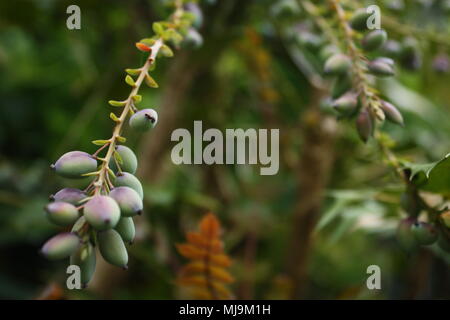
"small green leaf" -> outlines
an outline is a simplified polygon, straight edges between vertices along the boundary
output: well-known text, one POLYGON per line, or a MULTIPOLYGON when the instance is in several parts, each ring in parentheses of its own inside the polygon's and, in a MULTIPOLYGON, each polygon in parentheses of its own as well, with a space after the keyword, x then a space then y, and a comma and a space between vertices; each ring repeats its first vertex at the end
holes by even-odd
POLYGON ((163 31, 164 33, 164 28, 162 24, 159 22, 154 22, 152 27, 154 32, 158 35, 162 35, 163 31))
POLYGON ((115 122, 120 122, 120 120, 115 114, 111 112, 110 114, 110 118, 115 122))
POLYGON ((125 79, 125 82, 129 85, 133 87, 137 86, 136 85, 134 79, 129 75, 127 75, 125 79))
POLYGON ((116 151, 115 150, 113 155, 118 164, 123 164, 123 160, 120 154, 116 151))
POLYGON ((126 105, 126 102, 125 101, 121 101, 109 100, 108 103, 112 106, 118 107, 122 107, 126 105))
POLYGON ((121 136, 117 136, 116 140, 117 138, 117 142, 118 141, 121 143, 125 143, 126 142, 126 138, 121 136))
POLYGON ((141 102, 142 100, 142 96, 140 95, 136 95, 132 96, 132 98, 134 102, 135 103, 137 104, 141 102))
POLYGON ((146 74, 145 79, 146 84, 150 87, 153 88, 158 88, 159 86, 155 80, 148 74, 146 74))
POLYGON ((91 142, 95 145, 102 146, 110 142, 110 140, 95 140, 91 142))
POLYGON ((445 194, 450 194, 450 154, 447 154, 444 158, 438 161, 426 164, 417 164, 405 162, 402 164, 405 169, 411 170, 410 179, 419 189, 431 192, 445 194))
POLYGON ((134 76, 136 76, 140 74, 141 70, 142 69, 127 69, 125 70, 129 75, 134 76))
POLYGON ((94 176, 99 174, 99 172, 97 171, 95 172, 91 172, 83 174, 81 175, 86 177, 89 176, 94 176))
POLYGON ((172 50, 169 46, 165 45, 162 45, 160 51, 163 56, 168 57, 173 57, 174 54, 172 50))

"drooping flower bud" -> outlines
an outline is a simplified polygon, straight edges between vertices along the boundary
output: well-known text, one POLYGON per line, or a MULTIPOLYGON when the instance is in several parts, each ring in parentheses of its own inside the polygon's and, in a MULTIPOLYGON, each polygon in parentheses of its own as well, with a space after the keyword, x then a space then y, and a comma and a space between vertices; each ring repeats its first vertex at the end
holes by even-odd
POLYGON ((381 29, 377 30, 374 30, 368 33, 363 39, 361 43, 363 48, 367 51, 373 51, 378 49, 382 47, 386 41, 387 39, 387 34, 385 30, 381 29))
POLYGON ((324 69, 324 73, 327 75, 340 75, 345 73, 349 71, 351 65, 351 61, 349 57, 343 54, 338 53, 333 55, 330 58, 329 57, 325 63, 324 69))
POLYGON ((370 137, 372 136, 374 128, 373 120, 368 110, 367 109, 363 109, 359 114, 356 121, 356 125, 358 133, 361 139, 365 142, 367 142, 370 137))
POLYGON ((381 104, 381 108, 383 111, 387 119, 392 122, 398 124, 402 126, 404 126, 404 122, 403 117, 399 110, 393 105, 390 103, 386 101, 382 101, 381 104))

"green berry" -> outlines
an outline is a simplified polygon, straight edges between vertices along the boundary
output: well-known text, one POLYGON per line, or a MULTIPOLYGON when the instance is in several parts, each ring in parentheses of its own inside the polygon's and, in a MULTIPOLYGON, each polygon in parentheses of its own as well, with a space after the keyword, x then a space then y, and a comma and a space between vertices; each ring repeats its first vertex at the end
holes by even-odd
POLYGON ((115 228, 115 230, 119 233, 122 238, 124 242, 131 243, 132 243, 135 237, 135 226, 132 218, 130 217, 124 217, 119 220, 119 221, 115 228))
POLYGON ((49 259, 53 260, 62 259, 68 257, 76 251, 80 244, 80 238, 76 234, 72 233, 61 233, 49 239, 43 246, 41 250, 42 254, 49 259))
POLYGON ((359 114, 356 120, 356 125, 359 136, 364 142, 367 142, 370 137, 372 136, 374 128, 373 121, 373 120, 368 110, 364 109, 359 114))
POLYGON ((324 68, 324 73, 327 75, 340 75, 345 74, 349 70, 351 65, 351 61, 349 57, 343 54, 338 53, 333 55, 329 58, 327 60, 325 63, 324 68))
POLYGON ((59 202, 66 202, 74 205, 78 205, 85 197, 86 199, 86 193, 78 189, 72 188, 64 188, 59 191, 54 195, 50 196, 51 200, 53 200, 59 202))
POLYGON ((400 222, 397 229, 397 239, 399 243, 404 250, 409 251, 413 250, 417 246, 417 242, 413 233, 411 229, 413 224, 415 223, 415 219, 410 217, 402 220, 400 222))
POLYGON ((92 156, 85 152, 77 151, 73 151, 65 154, 58 159, 55 164, 51 166, 55 171, 55 172, 63 177, 70 178, 82 178, 82 175, 91 172, 95 171, 97 168, 97 162, 92 156))
POLYGON ((373 51, 378 49, 382 47, 386 41, 387 39, 387 34, 385 30, 381 29, 379 30, 375 30, 370 32, 363 38, 362 43, 362 47, 367 51, 373 51))
POLYGON ((76 207, 69 203, 65 202, 61 202, 53 202, 47 205, 45 208, 49 220, 57 225, 62 226, 67 226, 73 224, 79 217, 79 213, 76 207))
POLYGON ((133 175, 129 173, 125 172, 116 175, 116 177, 114 181, 114 184, 116 187, 123 186, 129 187, 133 189, 138 193, 142 200, 143 198, 143 190, 142 185, 138 179, 133 175))
POLYGON ((143 202, 139 194, 133 189, 129 187, 123 186, 113 188, 109 194, 109 196, 115 200, 119 206, 121 211, 121 215, 124 217, 128 217, 143 213, 142 212, 143 208, 143 202))
POLYGON ((398 109, 393 105, 390 103, 386 101, 382 101, 381 104, 381 108, 383 111, 387 119, 392 122, 401 126, 404 126, 404 121, 402 115, 398 109))
POLYGON ((350 20, 350 25, 354 30, 361 31, 367 30, 367 21, 371 15, 372 14, 367 12, 366 8, 359 8, 353 15, 350 20))
POLYGON ((438 237, 438 233, 436 229, 433 225, 423 222, 416 222, 411 226, 411 230, 418 244, 423 245, 430 245, 437 241, 438 237))
POLYGON ((158 116, 156 111, 152 109, 144 109, 137 112, 131 116, 129 121, 130 127, 136 130, 141 131, 146 131, 155 127, 156 124, 158 119, 158 116))
POLYGON ((83 211, 84 212, 84 216, 89 224, 96 230, 104 230, 113 228, 118 222, 120 218, 121 214, 120 209, 116 201, 112 198, 108 196, 99 195, 95 196, 85 204, 83 211))
POLYGON ((76 252, 71 255, 70 260, 70 264, 79 266, 81 273, 81 282, 85 287, 89 283, 93 276, 95 271, 96 265, 96 253, 94 247, 89 243, 80 247, 76 252))
MULTIPOLYGON (((126 146, 122 145, 118 145, 117 147, 116 145, 116 151, 119 155, 122 160, 122 163, 118 165, 120 165, 121 170, 133 174, 136 172, 138 164, 137 158, 133 151, 129 148, 126 146)), ((118 171, 115 160, 113 158, 110 163, 110 165, 111 169, 117 172, 118 171)))
POLYGON ((127 269, 128 257, 127 250, 121 237, 117 231, 113 229, 97 232, 97 238, 100 252, 103 258, 109 263, 127 269))

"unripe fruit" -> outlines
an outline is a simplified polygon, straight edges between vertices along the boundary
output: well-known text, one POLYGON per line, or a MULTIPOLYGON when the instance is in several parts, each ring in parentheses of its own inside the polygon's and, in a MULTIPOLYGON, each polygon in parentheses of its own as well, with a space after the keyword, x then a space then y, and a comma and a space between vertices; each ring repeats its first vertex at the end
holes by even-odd
POLYGON ((402 50, 400 43, 394 40, 388 40, 381 49, 382 54, 388 57, 393 58, 397 58, 400 54, 402 50))
POLYGON ((324 73, 328 75, 340 75, 345 73, 349 70, 351 65, 351 61, 349 57, 343 54, 337 53, 339 54, 335 54, 326 60, 324 68, 324 73))
POLYGON ((370 137, 372 136, 374 128, 374 126, 372 118, 368 110, 364 109, 359 114, 356 120, 356 125, 358 133, 361 139, 365 142, 367 142, 370 137))
POLYGON ((66 202, 74 205, 78 205, 85 197, 86 199, 86 193, 78 189, 72 188, 64 188, 59 191, 54 195, 50 196, 51 199, 58 202, 66 202))
POLYGON ((385 30, 381 29, 379 30, 375 30, 370 32, 363 38, 362 43, 361 42, 363 48, 367 51, 371 51, 376 50, 382 47, 386 41, 387 39, 387 34, 385 30))
MULTIPOLYGON (((136 172, 138 164, 137 158, 133 151, 129 148, 126 146, 122 145, 118 145, 117 147, 116 145, 116 152, 120 155, 120 159, 121 157, 123 163, 119 164, 122 171, 128 172, 132 174, 136 172)), ((110 166, 113 171, 118 171, 115 160, 113 158, 110 163, 110 166)))
POLYGON ((138 193, 142 200, 143 198, 143 190, 142 186, 140 182, 134 175, 124 172, 122 173, 117 175, 114 181, 114 184, 116 187, 123 186, 129 187, 133 189, 138 193))
POLYGON ((441 219, 444 223, 447 228, 450 228, 450 211, 445 211, 447 212, 442 213, 440 216, 441 219))
POLYGON ((97 236, 99 247, 100 252, 104 259, 111 264, 124 268, 127 268, 128 258, 127 250, 121 237, 117 231, 113 229, 102 231, 97 233, 97 236))
POLYGON ((394 75, 394 71, 393 64, 388 59, 390 58, 378 58, 368 63, 368 68, 371 73, 377 76, 383 77, 390 76, 394 75))
POLYGON ((58 159, 55 164, 51 166, 55 171, 55 172, 63 177, 70 178, 82 178, 82 175, 91 172, 95 171, 97 168, 97 161, 89 154, 85 152, 77 151, 73 151, 65 154, 58 159))
POLYGON ((135 237, 135 226, 132 218, 130 217, 124 217, 119 220, 119 221, 115 228, 115 230, 119 233, 123 240, 124 241, 128 243, 132 243, 135 237))
POLYGON ((430 245, 437 241, 438 237, 438 233, 436 229, 433 225, 423 222, 417 222, 412 225, 411 230, 418 244, 423 245, 430 245))
POLYGON ((402 248, 406 250, 406 251, 410 251, 416 247, 417 243, 414 235, 411 229, 412 225, 415 223, 415 219, 411 218, 408 218, 401 220, 398 226, 397 231, 397 237, 398 241, 402 248))
POLYGON ((49 259, 53 260, 62 259, 68 257, 76 251, 80 244, 80 238, 76 234, 72 233, 61 233, 49 239, 43 246, 41 250, 42 254, 49 259))
POLYGON ((95 271, 96 265, 96 253, 94 247, 89 243, 80 247, 75 253, 71 255, 70 260, 70 264, 79 266, 81 273, 81 282, 85 287, 89 283, 93 276, 95 271))
POLYGON ((203 38, 199 32, 195 29, 194 28, 190 28, 187 33, 183 40, 183 41, 182 45, 186 48, 192 49, 196 49, 202 46, 203 44, 203 38))
POLYGON ((358 102, 357 96, 354 92, 349 92, 334 101, 333 104, 334 109, 337 110, 340 114, 345 115, 349 115, 353 113, 356 109, 358 102))
POLYGON ((156 111, 152 109, 144 109, 137 112, 131 116, 129 121, 130 127, 139 131, 146 131, 155 127, 156 124, 158 119, 158 116, 156 111))
POLYGON ((371 14, 367 12, 366 8, 360 8, 354 13, 349 22, 352 29, 359 31, 363 31, 367 29, 367 21, 371 14))
POLYGON ((189 3, 185 4, 185 10, 192 13, 194 15, 193 26, 196 28, 200 28, 203 23, 203 14, 198 4, 191 2, 187 2, 189 3))
POLYGON ((115 200, 108 196, 99 195, 95 196, 85 204, 83 212, 84 212, 84 216, 90 225, 97 230, 104 230, 112 228, 116 225, 121 215, 119 207, 115 200))
POLYGON ((381 104, 381 108, 383 111, 387 119, 392 122, 399 125, 404 126, 404 121, 402 115, 396 107, 390 103, 386 101, 382 101, 381 104))
POLYGON ((66 226, 70 225, 76 221, 79 217, 79 213, 76 207, 70 203, 64 202, 53 202, 48 204, 45 208, 49 220, 57 225, 62 226, 66 226))
POLYGON ((143 208, 143 202, 139 194, 133 189, 129 187, 123 186, 112 189, 108 195, 116 201, 120 208, 122 217, 128 217, 143 213, 142 212, 143 208))

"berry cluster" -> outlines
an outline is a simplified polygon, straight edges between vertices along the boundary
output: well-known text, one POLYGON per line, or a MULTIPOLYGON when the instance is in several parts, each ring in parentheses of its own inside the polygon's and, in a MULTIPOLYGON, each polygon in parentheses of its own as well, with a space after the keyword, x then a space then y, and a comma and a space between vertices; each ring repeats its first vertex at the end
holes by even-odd
POLYGON ((111 112, 110 117, 115 124, 112 137, 106 140, 96 140, 92 143, 100 147, 93 155, 80 151, 71 151, 60 157, 51 167, 59 175, 65 178, 75 179, 91 177, 91 182, 84 190, 65 188, 50 197, 52 201, 46 207, 47 217, 52 223, 65 228, 72 226, 71 231, 58 234, 47 241, 42 248, 41 253, 49 259, 61 259, 70 257, 70 263, 81 268, 81 282, 85 287, 94 274, 96 263, 96 246, 102 257, 109 263, 126 269, 128 264, 128 255, 125 243, 132 243, 135 236, 135 228, 133 217, 142 213, 144 192, 141 183, 135 175, 139 163, 133 151, 123 144, 127 140, 121 135, 124 123, 128 122, 130 128, 140 132, 148 131, 157 125, 158 117, 156 110, 147 108, 139 110, 137 106, 142 100, 142 96, 138 94, 141 84, 145 82, 151 89, 159 86, 149 73, 153 69, 156 58, 160 55, 167 57, 174 56, 169 43, 176 47, 185 46, 198 47, 203 40, 193 26, 200 26, 202 18, 201 11, 197 5, 183 0, 176 0, 172 3, 176 9, 168 21, 154 22, 153 27, 155 37, 143 39, 135 45, 139 50, 148 54, 145 64, 139 69, 126 69, 125 82, 132 88, 128 98, 122 101, 109 100, 109 104, 114 107, 122 108, 120 116, 111 112))

